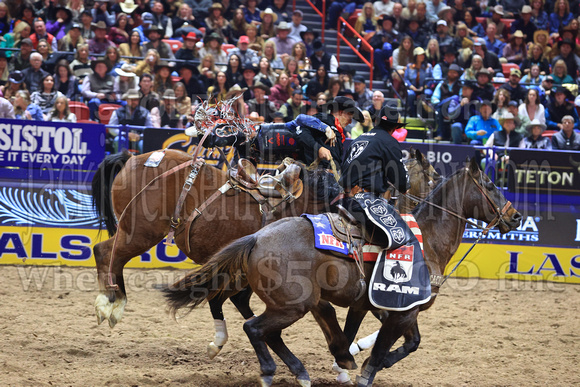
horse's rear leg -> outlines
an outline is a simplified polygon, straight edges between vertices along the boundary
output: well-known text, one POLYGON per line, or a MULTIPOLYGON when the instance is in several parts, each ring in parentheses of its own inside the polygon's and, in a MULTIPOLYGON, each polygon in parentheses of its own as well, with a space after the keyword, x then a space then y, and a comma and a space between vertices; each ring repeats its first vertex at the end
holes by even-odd
POLYGON ((98 323, 108 320, 112 329, 122 318, 127 300, 126 297, 126 291, 123 276, 123 269, 127 262, 134 257, 142 254, 162 240, 163 236, 155 238, 147 237, 128 236, 122 229, 118 229, 115 244, 115 237, 95 245, 94 252, 98 273, 100 292, 95 301, 95 308, 98 323), (114 246, 114 260, 111 266, 110 261, 114 246))
POLYGON ((306 310, 302 309, 301 310, 288 308, 283 310, 278 309, 272 310, 267 308, 265 312, 259 316, 244 323, 244 329, 251 343, 254 348, 260 363, 261 373, 261 386, 271 386, 276 367, 275 363, 267 348, 266 341, 271 347, 289 367, 291 372, 295 375, 302 386, 310 386, 310 379, 303 365, 284 344, 280 336, 280 332, 285 328, 297 321, 305 315, 306 310))
MULTIPOLYGON (((223 305, 228 295, 224 295, 221 297, 217 297, 209 301, 210 310, 214 319, 215 333, 213 341, 209 343, 207 349, 209 358, 212 359, 219 353, 228 340, 227 325, 223 313, 223 305)), ((253 292, 250 287, 247 287, 238 293, 230 297, 230 299, 246 320, 255 317, 255 316, 249 305, 249 301, 253 292)))

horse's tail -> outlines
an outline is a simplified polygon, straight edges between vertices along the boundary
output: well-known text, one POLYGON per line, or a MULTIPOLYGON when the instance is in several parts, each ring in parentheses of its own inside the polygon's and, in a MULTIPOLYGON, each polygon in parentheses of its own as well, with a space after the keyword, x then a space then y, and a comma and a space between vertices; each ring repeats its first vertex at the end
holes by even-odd
POLYGON ((194 308, 206 300, 208 301, 226 292, 234 294, 246 287, 246 277, 249 257, 257 240, 257 236, 253 234, 238 239, 218 252, 205 264, 189 273, 183 278, 164 290, 165 295, 170 311, 174 316, 178 310, 184 307, 194 308))
POLYGON ((104 223, 110 237, 116 233, 116 220, 112 205, 111 194, 112 185, 115 177, 125 165, 131 156, 129 152, 125 151, 123 152, 106 156, 99 166, 92 180, 92 194, 93 204, 99 219, 99 223, 101 230, 104 223))

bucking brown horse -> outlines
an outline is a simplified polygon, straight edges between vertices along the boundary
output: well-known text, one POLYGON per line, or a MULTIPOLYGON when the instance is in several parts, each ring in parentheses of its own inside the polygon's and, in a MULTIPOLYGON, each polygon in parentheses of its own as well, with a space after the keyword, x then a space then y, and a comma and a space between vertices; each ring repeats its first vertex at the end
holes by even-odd
MULTIPOLYGON (((325 313, 320 307, 322 301, 327 301, 339 306, 352 308, 353 316, 358 315, 361 321, 367 311, 376 309, 370 302, 367 295, 358 300, 362 290, 359 270, 355 262, 314 248, 314 233, 310 221, 300 217, 279 220, 255 233, 237 240, 220 251, 205 264, 165 291, 169 306, 174 311, 184 307, 193 308, 206 300, 234 293, 237 287, 249 285, 266 305, 265 313, 243 324, 260 362, 262 386, 271 385, 276 366, 266 344, 280 357, 303 386, 310 386, 310 378, 303 364, 285 345, 280 332, 310 312, 325 313)), ((466 167, 459 170, 436 187, 426 199, 413 212, 423 236, 426 262, 432 276, 441 278, 447 264, 459 247, 468 217, 495 224, 503 234, 518 228, 522 215, 514 209, 488 177, 480 171, 474 158, 466 167)), ((420 340, 417 318, 419 312, 431 307, 439 288, 432 285, 433 299, 428 303, 403 312, 385 311, 377 340, 358 380, 359 386, 371 386, 377 371, 391 366, 418 348, 420 340), (391 348, 402 335, 406 340, 400 348, 391 352, 391 348)), ((347 354, 354 326, 361 323, 356 318, 345 329, 349 337, 339 330, 334 313, 322 327, 339 366, 346 369, 354 369, 353 359, 347 354)), ((365 263, 365 278, 371 278, 373 264, 365 263)))

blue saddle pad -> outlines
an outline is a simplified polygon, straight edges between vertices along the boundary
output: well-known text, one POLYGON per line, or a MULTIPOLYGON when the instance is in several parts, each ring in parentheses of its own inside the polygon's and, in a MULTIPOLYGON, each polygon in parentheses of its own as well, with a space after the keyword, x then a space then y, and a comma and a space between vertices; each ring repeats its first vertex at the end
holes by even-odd
POLYGON ((309 219, 313 226, 315 239, 315 247, 319 249, 332 251, 348 255, 349 253, 349 248, 348 244, 341 241, 334 237, 330 223, 327 216, 323 214, 318 215, 302 214, 301 216, 309 219))

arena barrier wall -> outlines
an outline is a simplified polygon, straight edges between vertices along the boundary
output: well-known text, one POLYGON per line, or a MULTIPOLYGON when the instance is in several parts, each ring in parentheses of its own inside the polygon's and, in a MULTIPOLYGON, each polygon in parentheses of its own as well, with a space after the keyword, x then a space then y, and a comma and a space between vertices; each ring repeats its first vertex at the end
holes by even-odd
MULTIPOLYGON (((105 236, 104 232, 98 233, 98 224, 91 205, 90 182, 95 169, 104 156, 105 127, 101 125, 67 124, 26 121, 0 120, 0 154, 4 157, 0 172, 0 264, 95 266, 91 247, 105 236), (74 154, 78 156, 75 163, 71 158, 74 154)), ((536 280, 569 283, 580 283, 580 196, 578 192, 580 152, 539 152, 520 150, 513 153, 513 165, 507 168, 508 179, 519 179, 525 185, 511 184, 504 194, 524 216, 524 221, 518 230, 505 235, 493 230, 472 252, 456 272, 455 276, 500 279, 536 280), (527 171, 536 169, 535 176, 545 176, 530 183, 527 171), (555 185, 563 182, 572 187, 565 192, 555 185), (548 177, 552 172, 561 173, 562 178, 548 177)), ((405 156, 410 146, 419 149, 442 175, 447 175, 464 166, 467 157, 481 157, 481 148, 433 144, 403 143, 405 156)), ((196 266, 175 247, 168 247, 161 243, 145 254, 132 260, 126 267, 150 268, 169 267, 188 269, 196 266)), ((182 130, 164 129, 144 129, 144 151, 170 147, 190 152, 197 142, 184 135, 182 130)), ((486 225, 478 221, 478 227, 468 225, 463 236, 463 242, 448 269, 462 256, 486 225)), ((202 155, 210 164, 220 168, 226 168, 217 151, 207 150, 202 155)), ((234 151, 226 147, 225 152, 229 162, 234 158, 234 151)), ((275 167, 266 164, 258 166, 264 170, 275 167)))

